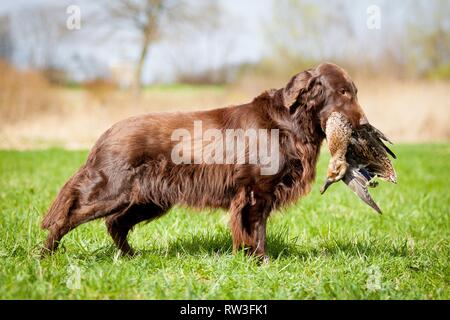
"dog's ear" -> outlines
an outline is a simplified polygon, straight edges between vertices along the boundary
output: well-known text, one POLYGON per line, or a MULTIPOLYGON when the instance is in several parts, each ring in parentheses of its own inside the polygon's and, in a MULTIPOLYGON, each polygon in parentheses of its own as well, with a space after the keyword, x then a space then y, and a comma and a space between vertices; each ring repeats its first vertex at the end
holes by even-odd
POLYGON ((300 96, 304 93, 309 91, 313 87, 317 77, 314 73, 314 69, 309 69, 294 76, 283 89, 283 102, 285 107, 290 109, 298 100, 300 96))

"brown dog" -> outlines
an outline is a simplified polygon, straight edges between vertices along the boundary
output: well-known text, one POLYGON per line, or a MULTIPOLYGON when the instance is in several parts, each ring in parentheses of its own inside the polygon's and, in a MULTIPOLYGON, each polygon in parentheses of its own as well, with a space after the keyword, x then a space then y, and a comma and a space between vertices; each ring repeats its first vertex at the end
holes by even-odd
MULTIPOLYGON (((208 207, 229 209, 232 215, 230 220, 234 249, 243 247, 249 249, 248 253, 265 258, 266 248, 266 221, 272 211, 296 201, 299 197, 307 194, 315 177, 315 168, 324 134, 327 118, 334 111, 342 112, 355 127, 368 122, 357 100, 357 89, 345 70, 333 64, 325 63, 294 76, 284 88, 264 92, 249 103, 241 105, 201 112, 148 114, 127 119, 114 125, 101 136, 92 149, 86 163, 69 180, 63 187, 42 222, 42 228, 48 229, 49 233, 43 253, 54 251, 64 235, 81 224, 105 216, 108 230, 118 248, 124 253, 132 255, 133 251, 127 240, 128 233, 137 223, 162 216, 175 204, 179 204, 203 208, 208 207), (173 158, 177 146, 173 138, 175 132, 194 133, 196 122, 201 123, 203 129, 214 129, 216 133, 229 130, 264 129, 270 130, 277 129, 280 149, 277 155, 277 171, 263 175, 261 163, 213 163, 195 156, 195 149, 204 146, 204 141, 197 145, 195 138, 187 141, 189 153, 182 155, 194 161, 181 163, 173 158)), ((244 147, 244 152, 247 157, 255 156, 255 149, 244 147)), ((257 140, 259 146, 264 142, 260 136, 257 140)))

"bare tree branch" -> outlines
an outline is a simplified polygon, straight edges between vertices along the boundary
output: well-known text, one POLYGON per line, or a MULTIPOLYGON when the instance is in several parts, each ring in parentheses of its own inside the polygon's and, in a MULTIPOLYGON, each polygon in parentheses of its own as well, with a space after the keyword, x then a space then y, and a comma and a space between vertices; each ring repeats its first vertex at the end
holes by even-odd
POLYGON ((183 0, 117 0, 112 4, 111 2, 105 3, 103 7, 106 12, 106 22, 112 27, 118 23, 131 29, 139 42, 139 55, 136 63, 134 81, 134 89, 136 93, 140 93, 142 76, 144 65, 148 57, 148 51, 152 44, 162 39, 178 32, 186 31, 191 27, 211 22, 214 12, 218 12, 210 9, 216 6, 210 2, 206 2, 200 1, 195 4, 187 2, 183 0), (207 17, 203 14, 208 11, 207 17))

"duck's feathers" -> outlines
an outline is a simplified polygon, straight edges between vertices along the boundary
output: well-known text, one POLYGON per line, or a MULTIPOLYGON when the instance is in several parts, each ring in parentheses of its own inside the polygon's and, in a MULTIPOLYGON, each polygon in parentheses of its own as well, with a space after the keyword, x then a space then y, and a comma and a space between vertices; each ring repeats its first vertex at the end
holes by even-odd
POLYGON ((370 136, 373 141, 371 142, 375 143, 383 148, 390 155, 396 160, 396 156, 392 150, 385 145, 383 141, 385 141, 391 144, 393 144, 393 142, 388 138, 378 129, 371 125, 372 124, 366 123, 368 124, 361 125, 359 129, 362 132, 367 132, 367 136, 370 136))
POLYGON ((355 167, 350 167, 345 175, 343 180, 348 186, 357 196, 371 207, 380 214, 382 213, 380 209, 371 196, 368 190, 368 183, 371 178, 367 179, 363 171, 355 167))
MULTIPOLYGON (((343 154, 348 167, 342 180, 346 183, 351 190, 359 196, 362 200, 379 213, 381 213, 380 209, 369 194, 368 186, 376 186, 376 182, 372 180, 375 176, 385 180, 396 183, 397 179, 396 174, 389 155, 396 159, 395 154, 385 145, 383 141, 392 143, 381 131, 369 124, 362 125, 354 129, 344 115, 338 112, 333 112, 327 121, 326 126, 326 134, 329 147, 332 158, 329 162, 336 161, 335 157, 339 158, 343 154), (342 132, 350 131, 350 134, 343 136, 342 132)), ((329 185, 336 181, 330 180, 328 176, 326 182, 320 193, 323 193, 329 185)))
POLYGON ((346 160, 349 164, 359 168, 363 167, 370 172, 372 176, 376 176, 387 181, 396 183, 397 179, 395 170, 388 155, 389 154, 395 158, 395 154, 381 141, 387 139, 379 130, 369 124, 366 124, 355 130, 353 130, 346 156, 346 160))

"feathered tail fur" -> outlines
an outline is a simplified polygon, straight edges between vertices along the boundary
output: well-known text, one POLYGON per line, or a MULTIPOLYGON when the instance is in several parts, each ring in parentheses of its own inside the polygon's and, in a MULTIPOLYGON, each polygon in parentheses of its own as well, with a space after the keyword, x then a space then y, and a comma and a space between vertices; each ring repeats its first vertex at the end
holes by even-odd
POLYGON ((69 179, 61 189, 58 194, 56 198, 49 209, 43 220, 41 224, 41 229, 48 229, 57 222, 67 219, 70 210, 73 205, 77 195, 75 188, 74 188, 78 177, 82 169, 81 169, 69 179))

